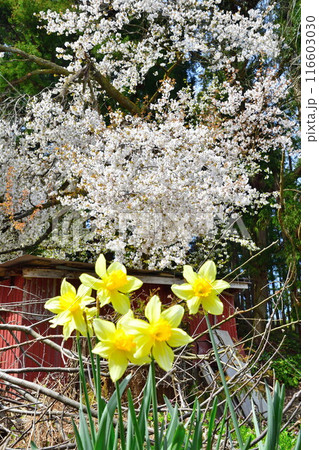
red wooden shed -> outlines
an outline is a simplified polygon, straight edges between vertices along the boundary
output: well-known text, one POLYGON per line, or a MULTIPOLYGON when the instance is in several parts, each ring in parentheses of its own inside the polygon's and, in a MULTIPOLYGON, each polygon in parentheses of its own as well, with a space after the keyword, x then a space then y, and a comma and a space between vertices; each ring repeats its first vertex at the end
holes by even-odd
MULTIPOLYGON (((24 327, 30 327, 42 336, 48 336, 59 345, 62 341, 61 328, 50 328, 49 319, 53 316, 50 312, 44 309, 44 303, 50 298, 59 295, 62 279, 66 278, 77 287, 80 283, 78 278, 83 272, 94 274, 94 264, 62 260, 25 255, 0 264, 0 369, 9 370, 26 379, 31 380, 42 374, 41 367, 63 367, 65 363, 61 353, 54 350, 42 342, 25 333, 24 327), (38 371, 18 371, 22 368, 38 368, 38 371), (23 346, 17 344, 24 342, 23 346)), ((130 274, 138 277, 144 283, 141 289, 134 294, 142 300, 148 298, 150 293, 156 292, 160 297, 163 303, 170 303, 174 296, 170 288, 172 284, 184 283, 181 275, 164 272, 137 270, 130 270, 130 274)), ((247 289, 247 282, 234 282, 228 291, 223 293, 220 297, 224 304, 224 315, 211 317, 211 323, 223 321, 234 313, 234 294, 240 290, 247 289)), ((199 314, 195 316, 189 316, 189 332, 193 337, 207 330, 203 315, 199 314)), ((238 341, 236 322, 234 317, 220 326, 221 329, 228 331, 234 341, 238 341)), ((205 353, 210 347, 208 337, 204 334, 196 343, 196 353, 205 353)))

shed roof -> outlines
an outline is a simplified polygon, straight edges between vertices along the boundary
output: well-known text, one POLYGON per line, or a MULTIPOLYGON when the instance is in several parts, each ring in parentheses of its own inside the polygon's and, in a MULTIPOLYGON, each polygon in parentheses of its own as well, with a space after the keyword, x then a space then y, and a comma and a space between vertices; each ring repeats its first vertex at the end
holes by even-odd
MULTIPOLYGON (((78 278, 82 272, 94 273, 94 264, 77 261, 49 258, 26 254, 0 264, 0 277, 6 277, 20 275, 26 278, 66 278, 73 279, 78 278)), ((144 283, 168 285, 174 284, 180 284, 184 282, 182 274, 178 272, 175 273, 162 271, 155 271, 139 269, 128 269, 128 273, 139 277, 144 283)), ((247 280, 230 282, 231 290, 243 290, 248 289, 249 283, 247 280)))

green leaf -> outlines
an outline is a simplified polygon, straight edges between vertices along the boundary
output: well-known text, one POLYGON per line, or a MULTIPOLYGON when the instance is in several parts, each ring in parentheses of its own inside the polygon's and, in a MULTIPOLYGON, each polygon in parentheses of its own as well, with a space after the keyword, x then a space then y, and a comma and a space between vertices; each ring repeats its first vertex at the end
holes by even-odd
POLYGON ((142 438, 139 426, 136 415, 136 412, 134 406, 130 389, 129 389, 127 393, 128 397, 128 401, 129 413, 128 418, 127 437, 128 435, 127 442, 127 447, 129 450, 130 446, 131 441, 134 445, 133 449, 137 448, 139 450, 143 450, 143 438, 142 438))
POLYGON ((172 450, 176 450, 185 449, 184 444, 184 440, 186 432, 184 426, 180 423, 177 428, 173 438, 172 446, 171 447, 172 450))
POLYGON ((243 450, 248 450, 250 448, 250 444, 252 439, 252 436, 249 436, 246 442, 244 443, 243 450))
POLYGON ((219 450, 221 441, 222 438, 225 421, 227 415, 227 411, 228 405, 229 404, 225 403, 224 411, 222 421, 221 423, 217 441, 216 448, 215 450, 219 450))
MULTIPOLYGON (((98 426, 98 432, 96 438, 96 443, 95 450, 105 450, 105 448, 112 448, 110 445, 110 440, 112 443, 115 438, 114 434, 113 419, 117 404, 117 398, 115 391, 105 406, 100 420, 98 426)), ((126 388, 131 376, 129 375, 121 382, 119 387, 120 395, 122 396, 124 391, 126 388)))
POLYGON ((297 442, 294 450, 301 450, 301 430, 298 435, 297 442))
POLYGON ((143 397, 138 418, 138 427, 141 436, 145 436, 146 442, 148 438, 147 426, 148 428, 148 421, 147 419, 149 414, 151 401, 152 391, 152 380, 151 371, 149 371, 149 372, 145 388, 143 393, 143 397))
POLYGON ((194 432, 193 440, 191 448, 191 450, 200 450, 202 447, 202 424, 200 407, 197 397, 194 405, 196 409, 196 414, 194 432))
POLYGON ((85 448, 83 446, 82 440, 77 427, 72 418, 72 423, 75 435, 77 447, 77 450, 85 450, 85 448))
POLYGON ((171 420, 167 429, 166 434, 165 436, 167 441, 167 445, 170 447, 172 445, 175 432, 179 424, 178 411, 179 413, 177 405, 173 408, 169 400, 165 397, 165 402, 171 415, 171 420))
POLYGON ((79 433, 83 447, 86 450, 93 450, 94 446, 94 443, 91 435, 90 434, 86 419, 85 417, 82 409, 80 409, 79 414, 80 423, 79 424, 79 433))
POLYGON ((31 444, 31 450, 38 450, 38 448, 34 442, 35 441, 31 441, 31 442, 30 446, 31 444))
POLYGON ((213 436, 214 438, 213 433, 215 425, 215 421, 217 410, 217 397, 215 397, 214 400, 212 407, 212 410, 211 410, 209 422, 207 434, 207 449, 208 449, 212 448, 213 436))

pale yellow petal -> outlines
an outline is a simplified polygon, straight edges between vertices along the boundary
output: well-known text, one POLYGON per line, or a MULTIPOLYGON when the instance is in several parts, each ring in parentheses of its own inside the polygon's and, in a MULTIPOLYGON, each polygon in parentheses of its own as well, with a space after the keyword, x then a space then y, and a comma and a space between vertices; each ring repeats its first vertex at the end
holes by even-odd
POLYGON ((216 267, 214 262, 210 260, 208 260, 203 264, 199 270, 198 274, 202 277, 211 282, 212 282, 215 280, 216 276, 216 267))
POLYGON ((190 314, 196 314, 198 311, 200 305, 201 299, 198 297, 193 297, 193 298, 187 301, 187 304, 190 314))
POLYGON ((63 327, 63 332, 64 340, 67 340, 71 335, 74 330, 75 330, 74 325, 72 321, 68 322, 66 322, 63 327))
POLYGON ((83 336, 87 336, 87 327, 86 322, 83 315, 83 313, 80 309, 75 311, 72 314, 72 319, 74 324, 74 328, 80 332, 83 336))
POLYGON ((230 288, 230 284, 223 280, 217 280, 212 283, 212 287, 215 294, 218 295, 224 290, 230 288))
POLYGON ((116 292, 111 292, 109 296, 113 306, 116 311, 122 315, 127 313, 128 312, 130 308, 130 304, 128 296, 119 292, 115 291, 116 292))
POLYGON ((154 294, 151 298, 147 304, 145 310, 145 315, 146 317, 149 321, 151 323, 157 322, 159 320, 161 312, 161 302, 158 296, 154 294))
POLYGON ((120 270, 126 274, 127 272, 127 271, 124 265, 119 262, 114 262, 112 263, 111 263, 106 272, 108 274, 113 273, 111 272, 120 270))
POLYGON ((186 345, 193 341, 193 340, 185 331, 178 328, 172 330, 172 334, 170 338, 167 342, 172 347, 178 347, 186 345))
POLYGON ((211 314, 216 315, 221 315, 223 312, 223 308, 224 308, 223 304, 217 296, 213 295, 210 296, 205 298, 202 298, 202 303, 203 309, 211 314))
POLYGON ((127 283, 120 288, 119 289, 121 292, 126 293, 132 292, 139 289, 143 284, 143 282, 137 278, 132 276, 127 276, 127 283))
POLYGON ((100 254, 95 264, 95 271, 97 275, 101 278, 103 278, 106 274, 106 262, 105 258, 103 254, 100 254))
POLYGON ((158 364, 163 370, 167 371, 171 370, 173 364, 174 358, 174 353, 172 349, 164 342, 156 341, 153 347, 152 352, 154 358, 158 364))
POLYGON ((72 292, 75 296, 76 295, 76 291, 75 287, 64 278, 61 284, 61 295, 64 295, 70 293, 68 292, 72 292))
POLYGON ((197 279, 198 275, 194 272, 193 268, 189 265, 184 265, 183 270, 183 276, 186 281, 191 284, 197 279))
POLYGON ((105 341, 112 338, 114 336, 115 332, 115 326, 112 322, 97 318, 98 319, 94 319, 93 324, 94 330, 97 337, 100 341, 105 341))
POLYGON ((129 324, 132 319, 134 319, 134 315, 132 310, 129 310, 126 314, 121 317, 117 322, 117 328, 125 328, 125 324, 128 324, 128 328, 129 328, 129 324))
POLYGON ((88 287, 92 289, 98 290, 104 287, 104 282, 90 275, 86 274, 82 274, 80 277, 80 280, 83 285, 88 287))
POLYGON ((97 297, 100 303, 100 306, 103 306, 110 303, 111 301, 111 293, 109 290, 105 289, 99 289, 97 292, 97 297))
POLYGON ((151 362, 151 360, 149 356, 141 357, 143 358, 135 358, 134 356, 130 356, 129 359, 131 362, 132 363, 136 365, 142 365, 147 364, 151 362))
POLYGON ((113 382, 115 382, 121 378, 125 371, 127 367, 128 363, 127 357, 121 352, 115 352, 109 357, 108 361, 110 376, 113 382))
POLYGON ((139 319, 133 319, 135 318, 128 320, 124 320, 121 324, 121 328, 122 328, 127 332, 131 333, 135 335, 139 334, 143 335, 147 335, 150 327, 150 324, 143 320, 139 319))
POLYGON ((113 348, 113 344, 112 346, 109 342, 100 342, 96 344, 97 345, 93 348, 92 352, 99 355, 104 358, 107 359, 109 358, 110 352, 113 348))
POLYGON ((63 310, 61 309, 60 302, 60 296, 49 299, 46 303, 45 302, 44 308, 47 309, 55 314, 58 314, 62 312, 63 310))
POLYGON ((64 323, 70 321, 71 319, 71 312, 68 310, 64 310, 53 318, 50 322, 54 323, 57 325, 64 325, 64 323))
POLYGON ((184 314, 184 309, 182 306, 178 305, 174 305, 161 313, 161 318, 167 320, 171 327, 174 328, 178 327, 181 322, 182 318, 184 314))
POLYGON ((151 349, 154 343, 154 340, 148 335, 137 335, 135 339, 136 345, 136 350, 134 354, 134 358, 138 359, 149 356, 151 352, 151 349))
POLYGON ((184 300, 189 300, 194 297, 194 292, 192 286, 189 284, 185 283, 180 285, 175 284, 171 286, 171 289, 176 296, 184 300))
POLYGON ((77 292, 77 297, 80 298, 85 297, 89 297, 91 296, 92 288, 88 286, 81 284, 78 289, 77 292))

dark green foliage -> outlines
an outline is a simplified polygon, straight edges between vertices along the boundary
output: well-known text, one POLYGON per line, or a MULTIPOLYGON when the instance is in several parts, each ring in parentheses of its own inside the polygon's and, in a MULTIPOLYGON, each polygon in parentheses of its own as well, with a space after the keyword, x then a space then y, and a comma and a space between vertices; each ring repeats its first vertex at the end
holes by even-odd
MULTIPOLYGON (((72 5, 71 0, 35 0, 31 1, 27 0, 2 0, 0 3, 0 43, 19 48, 24 51, 61 64, 61 61, 56 59, 56 47, 61 46, 65 40, 64 36, 48 35, 45 30, 39 28, 39 18, 37 15, 40 11, 50 9, 57 11, 63 11, 72 5)), ((37 93, 56 80, 53 75, 38 71, 39 67, 34 63, 26 61, 19 57, 15 57, 11 62, 6 57, 0 60, 0 94, 6 95, 21 93, 25 93, 31 95, 37 93), (37 70, 32 77, 28 75, 37 70)))
POLYGON ((298 354, 293 356, 289 356, 284 359, 280 359, 273 361, 271 366, 275 373, 276 379, 281 383, 283 383, 287 386, 292 387, 296 387, 300 384, 301 378, 301 356, 302 355, 298 354))

